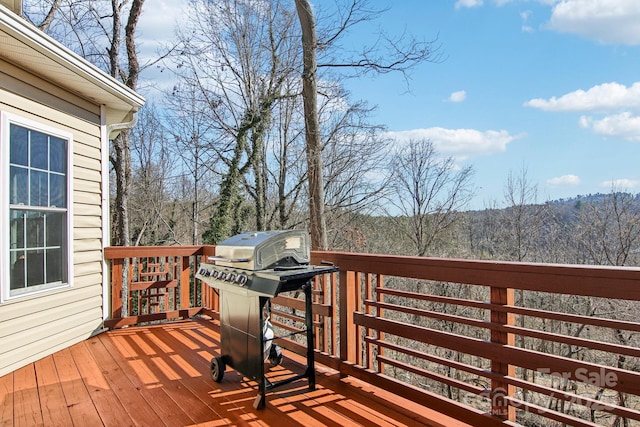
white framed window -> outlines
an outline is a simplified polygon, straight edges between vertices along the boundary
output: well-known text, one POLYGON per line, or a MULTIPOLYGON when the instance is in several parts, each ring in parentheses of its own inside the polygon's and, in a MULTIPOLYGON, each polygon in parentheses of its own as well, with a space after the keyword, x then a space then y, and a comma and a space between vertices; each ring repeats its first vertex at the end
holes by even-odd
POLYGON ((71 285, 73 260, 72 219, 72 134, 10 113, 0 112, 0 163, 2 192, 2 224, 1 243, 2 287, 0 291, 0 300, 4 301, 71 285))

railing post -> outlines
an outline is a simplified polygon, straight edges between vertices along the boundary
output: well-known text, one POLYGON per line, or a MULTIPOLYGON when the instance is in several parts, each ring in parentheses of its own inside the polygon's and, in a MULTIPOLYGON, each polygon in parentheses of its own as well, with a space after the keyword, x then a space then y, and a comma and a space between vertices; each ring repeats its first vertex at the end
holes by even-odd
MULTIPOLYGON (((190 256, 183 256, 181 262, 180 287, 180 308, 185 309, 190 308, 191 304, 190 299, 190 291, 191 287, 190 280, 190 256)), ((194 306, 196 302, 194 297, 194 306)))
POLYGON ((112 264, 111 271, 111 319, 122 317, 122 278, 123 260, 119 258, 111 260, 112 264))
POLYGON ((356 310, 356 292, 360 292, 356 288, 355 272, 351 271, 344 271, 340 270, 340 283, 339 287, 340 299, 340 308, 339 312, 340 322, 340 358, 342 361, 355 362, 357 353, 356 342, 356 326, 354 322, 353 315, 356 310))
MULTIPOLYGON (((493 378, 491 384, 492 389, 491 394, 491 414, 506 420, 515 422, 516 418, 516 414, 515 407, 508 405, 505 396, 513 396, 515 391, 515 387, 499 378, 493 378)), ((491 305, 512 306, 514 303, 514 289, 508 288, 490 287, 491 305)), ((501 377, 508 376, 512 377, 515 376, 515 366, 499 360, 491 360, 491 367, 492 373, 501 377)), ((495 324, 514 326, 515 322, 515 314, 504 311, 491 310, 491 322, 495 324)), ((491 334, 491 342, 497 344, 508 346, 514 346, 515 342, 514 334, 496 330, 492 327, 491 334)))

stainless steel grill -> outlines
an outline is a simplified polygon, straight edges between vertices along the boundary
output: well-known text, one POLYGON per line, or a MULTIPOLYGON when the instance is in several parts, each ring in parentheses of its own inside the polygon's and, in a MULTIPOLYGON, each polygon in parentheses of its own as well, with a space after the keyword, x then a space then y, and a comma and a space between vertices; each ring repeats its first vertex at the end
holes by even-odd
POLYGON ((211 373, 214 381, 221 382, 227 365, 245 376, 258 382, 259 390, 254 405, 257 409, 264 407, 266 392, 274 388, 307 377, 310 390, 315 390, 314 346, 311 289, 312 279, 317 275, 335 272, 339 269, 333 265, 310 266, 310 238, 304 231, 291 230, 244 233, 232 237, 216 245, 216 255, 199 265, 196 277, 215 289, 220 294, 221 355, 211 360, 211 373), (307 364, 305 372, 277 382, 270 382, 265 376, 265 359, 269 359, 272 365, 279 364, 282 357, 281 349, 273 342, 286 336, 274 336, 270 321, 270 299, 282 292, 304 291, 305 297, 305 330, 300 332, 307 335, 307 364))

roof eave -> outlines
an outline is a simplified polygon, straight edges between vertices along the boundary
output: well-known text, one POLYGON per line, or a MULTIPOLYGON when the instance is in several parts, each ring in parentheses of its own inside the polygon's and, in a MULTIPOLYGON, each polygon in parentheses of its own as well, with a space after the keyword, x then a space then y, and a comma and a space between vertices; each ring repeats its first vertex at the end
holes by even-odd
MULTIPOLYGON (((128 110, 136 111, 144 105, 145 100, 141 95, 102 71, 96 66, 41 31, 2 5, 0 5, 0 29, 18 40, 30 49, 36 52, 52 65, 60 66, 70 71, 85 83, 90 83, 96 90, 91 93, 82 94, 114 110, 128 110)), ((65 82, 73 90, 73 81, 65 82)))

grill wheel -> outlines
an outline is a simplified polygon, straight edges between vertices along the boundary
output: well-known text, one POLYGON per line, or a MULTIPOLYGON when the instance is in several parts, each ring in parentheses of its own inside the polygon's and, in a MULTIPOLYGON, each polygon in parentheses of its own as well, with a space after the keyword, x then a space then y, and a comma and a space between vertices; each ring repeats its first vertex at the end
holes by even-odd
POLYGON ((225 363, 222 357, 215 357, 211 359, 211 375, 214 382, 221 382, 223 378, 225 369, 226 369, 225 363))

